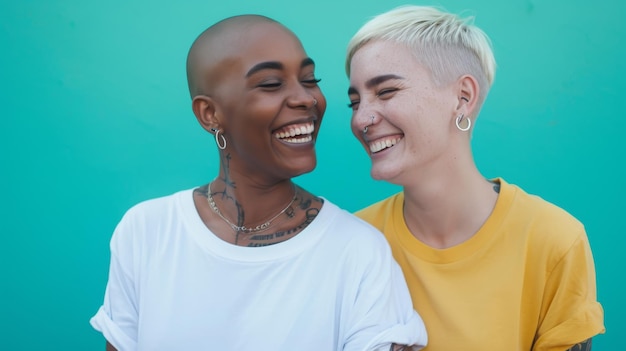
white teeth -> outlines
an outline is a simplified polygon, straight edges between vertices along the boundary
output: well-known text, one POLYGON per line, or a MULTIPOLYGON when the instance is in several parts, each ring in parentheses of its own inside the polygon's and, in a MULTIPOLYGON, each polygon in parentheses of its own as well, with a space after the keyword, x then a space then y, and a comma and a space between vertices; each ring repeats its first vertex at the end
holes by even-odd
POLYGON ((397 137, 392 137, 394 138, 389 138, 375 141, 369 144, 370 150, 373 153, 378 152, 384 149, 394 146, 401 138, 397 137))
POLYGON ((306 143, 311 141, 312 140, 312 136, 310 135, 306 135, 306 136, 295 138, 286 138, 281 140, 288 143, 306 143))
POLYGON ((295 126, 291 126, 286 129, 276 133, 274 135, 277 139, 281 139, 284 141, 292 143, 303 143, 312 140, 312 136, 311 135, 314 131, 314 123, 308 123, 304 125, 295 126), (299 135, 304 135, 300 138, 294 138, 299 135))

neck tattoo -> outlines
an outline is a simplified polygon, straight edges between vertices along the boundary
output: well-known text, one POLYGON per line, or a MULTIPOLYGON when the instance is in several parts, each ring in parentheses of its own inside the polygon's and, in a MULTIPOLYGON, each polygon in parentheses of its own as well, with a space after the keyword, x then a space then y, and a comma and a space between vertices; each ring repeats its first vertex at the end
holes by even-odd
POLYGON ((284 208, 277 214, 265 222, 254 227, 238 226, 228 220, 221 212, 218 208, 212 196, 211 187, 212 182, 208 184, 208 194, 207 199, 209 205, 215 213, 231 227, 235 232, 252 233, 259 232, 268 229, 271 225, 271 223, 290 208, 296 199, 297 195, 297 192, 294 186, 294 193, 293 197, 286 207, 284 208))

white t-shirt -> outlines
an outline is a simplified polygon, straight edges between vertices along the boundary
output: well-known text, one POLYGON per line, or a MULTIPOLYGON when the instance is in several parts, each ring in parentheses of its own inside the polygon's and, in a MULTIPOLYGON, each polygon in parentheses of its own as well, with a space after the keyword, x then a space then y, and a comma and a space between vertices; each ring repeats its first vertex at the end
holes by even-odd
POLYGON ((252 248, 233 245, 219 239, 204 225, 195 208, 192 190, 188 189, 169 196, 142 202, 129 210, 118 225, 111 240, 111 259, 109 276, 103 305, 91 320, 92 326, 103 333, 105 338, 120 351, 265 350, 269 351, 288 350, 375 350, 389 347, 390 343, 426 345, 426 332, 420 316, 414 311, 405 281, 383 235, 368 224, 326 200, 318 216, 301 233, 286 241, 269 246, 252 248))

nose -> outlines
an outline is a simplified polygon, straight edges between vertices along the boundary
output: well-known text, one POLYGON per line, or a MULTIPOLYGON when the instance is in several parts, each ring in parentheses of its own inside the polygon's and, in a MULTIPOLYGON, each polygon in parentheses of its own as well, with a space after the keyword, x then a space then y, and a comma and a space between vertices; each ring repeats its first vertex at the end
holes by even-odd
POLYGON ((317 106, 319 102, 312 94, 307 94, 309 95, 305 97, 293 98, 288 100, 288 105, 293 108, 298 108, 311 109, 317 106))
POLYGON ((287 105, 293 108, 298 108, 311 109, 316 107, 320 102, 313 93, 313 92, 306 88, 299 85, 298 88, 291 93, 287 101, 287 105))
POLYGON ((371 126, 375 124, 376 115, 372 112, 358 113, 361 111, 357 111, 357 112, 353 117, 352 122, 355 132, 359 132, 363 135, 367 134, 370 130, 371 126))

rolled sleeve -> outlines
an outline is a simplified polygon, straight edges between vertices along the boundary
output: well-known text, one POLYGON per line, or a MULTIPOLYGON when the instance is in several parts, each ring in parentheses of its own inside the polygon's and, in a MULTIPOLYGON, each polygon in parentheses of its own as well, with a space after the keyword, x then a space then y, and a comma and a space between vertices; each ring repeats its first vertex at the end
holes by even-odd
POLYGON ((137 349, 138 321, 138 304, 133 271, 133 246, 126 233, 124 220, 116 229, 111 240, 111 256, 108 279, 105 292, 103 304, 94 316, 90 319, 90 323, 94 329, 100 331, 108 342, 115 346, 118 351, 133 351, 137 349))
POLYGON ((107 341, 119 351, 129 351, 136 350, 136 341, 129 337, 110 317, 102 306, 94 316, 89 320, 93 328, 101 332, 107 341))
POLYGON ((414 350, 419 350, 427 345, 427 333, 422 319, 414 309, 408 289, 400 268, 391 256, 391 252, 387 251, 379 260, 371 260, 364 276, 359 285, 359 290, 354 305, 353 327, 344 350, 358 351, 367 350, 388 350, 391 344, 407 345, 412 346, 414 350))
POLYGON ((595 270, 591 250, 585 234, 583 233, 554 268, 549 277, 546 287, 544 298, 545 303, 542 322, 539 329, 534 351, 556 351, 565 350, 574 345, 605 331, 603 323, 603 308, 597 301, 596 293, 595 270))

